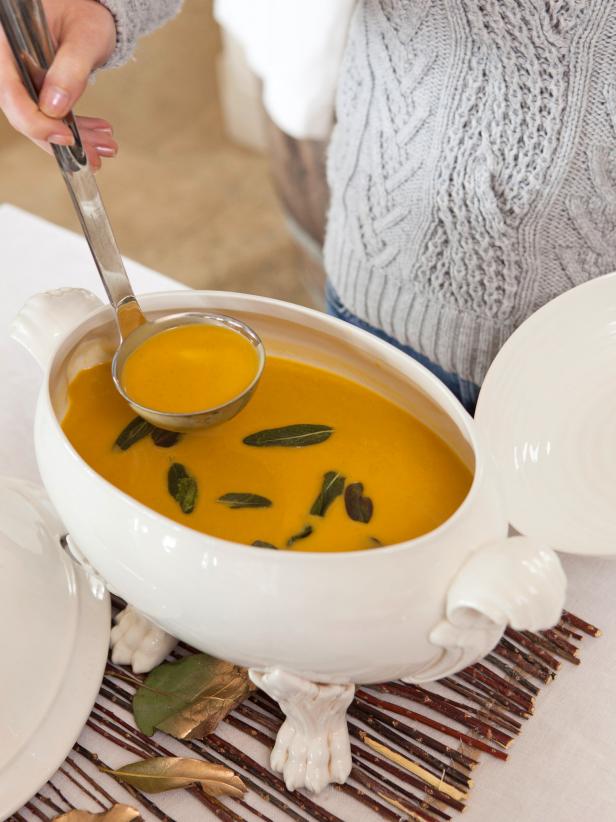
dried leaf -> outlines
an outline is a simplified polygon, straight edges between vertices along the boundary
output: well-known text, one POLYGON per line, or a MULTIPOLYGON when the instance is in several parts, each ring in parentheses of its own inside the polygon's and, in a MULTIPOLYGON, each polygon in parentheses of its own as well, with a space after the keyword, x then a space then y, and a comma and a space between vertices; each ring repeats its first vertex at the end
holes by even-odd
POLYGON ((181 438, 181 433, 167 430, 153 426, 150 435, 152 440, 157 447, 165 448, 169 448, 175 445, 181 438))
POLYGON ((272 506, 272 501, 265 497, 252 493, 234 492, 230 492, 218 498, 216 502, 226 505, 231 509, 250 508, 264 508, 272 506))
POLYGON ((186 514, 192 513, 196 504, 198 493, 197 479, 188 473, 184 465, 177 463, 173 463, 170 467, 168 473, 168 488, 169 492, 179 504, 182 511, 186 514))
POLYGON ((329 471, 324 474, 321 491, 310 509, 310 514, 322 517, 324 517, 328 509, 335 499, 343 493, 346 478, 338 472, 334 471, 329 471))
POLYGON ((151 433, 154 427, 150 423, 138 416, 136 416, 121 432, 115 441, 114 446, 124 451, 128 450, 131 446, 151 433))
POLYGON ((311 525, 306 525, 300 532, 290 537, 287 541, 287 546, 291 547, 296 541, 307 538, 309 536, 313 533, 313 529, 311 525))
POLYGON ((148 759, 136 761, 116 770, 101 768, 102 771, 113 776, 145 793, 158 793, 197 784, 202 788, 203 792, 211 796, 228 796, 239 798, 245 793, 246 787, 242 781, 230 768, 191 758, 177 757, 155 757, 148 759))
POLYGON ((164 663, 153 670, 133 697, 133 711, 136 722, 141 731, 151 737, 158 728, 179 739, 203 738, 214 730, 222 719, 254 689, 246 670, 205 654, 195 654, 171 663, 164 663))
POLYGON ((320 443, 328 439, 335 430, 329 426, 320 424, 295 424, 278 428, 268 429, 257 432, 244 438, 244 444, 259 447, 297 447, 308 446, 320 443))
POLYGON ((268 542, 260 540, 256 540, 251 543, 252 546, 257 547, 278 550, 277 546, 274 545, 268 542))
POLYGON ((95 813, 83 810, 74 810, 57 816, 53 818, 52 822, 130 822, 136 819, 141 819, 140 812, 128 805, 116 803, 109 810, 98 813, 95 813))
POLYGON ((373 512, 373 504, 371 498, 362 496, 363 492, 363 483, 354 483, 347 486, 345 493, 345 505, 348 516, 353 520, 358 522, 365 523, 370 522, 373 512))

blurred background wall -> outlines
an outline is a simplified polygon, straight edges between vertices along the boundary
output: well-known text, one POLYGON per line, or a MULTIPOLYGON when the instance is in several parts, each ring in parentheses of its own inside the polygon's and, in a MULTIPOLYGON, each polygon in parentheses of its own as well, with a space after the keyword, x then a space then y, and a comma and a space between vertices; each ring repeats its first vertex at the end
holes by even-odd
MULTIPOLYGON (((304 169, 297 167, 298 155, 315 157, 310 145, 297 147, 269 123, 258 106, 258 82, 250 76, 232 42, 223 47, 221 32, 212 18, 212 0, 186 0, 182 14, 168 25, 141 41, 134 60, 123 68, 99 73, 79 104, 77 113, 108 118, 121 148, 116 159, 105 161, 97 177, 123 254, 196 288, 219 288, 256 293, 310 305, 318 301, 318 285, 323 277, 320 268, 292 237, 287 219, 302 191, 309 189, 304 169), (277 181, 282 200, 275 193, 273 179, 277 181)), ((0 202, 9 202, 77 232, 79 227, 54 160, 11 129, 2 117, 0 121, 0 202)), ((318 239, 322 218, 307 215, 308 230, 318 239)))

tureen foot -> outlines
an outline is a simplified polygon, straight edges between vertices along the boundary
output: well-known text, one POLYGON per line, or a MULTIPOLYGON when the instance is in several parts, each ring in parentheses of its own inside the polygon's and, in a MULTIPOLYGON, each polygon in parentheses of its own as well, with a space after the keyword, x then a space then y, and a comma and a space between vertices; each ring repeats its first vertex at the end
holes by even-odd
POLYGON ((157 626, 130 605, 115 616, 116 625, 111 632, 110 644, 112 649, 112 661, 117 664, 130 665, 134 673, 142 673, 150 671, 164 660, 175 646, 178 640, 157 626))
POLYGON ((283 773, 286 786, 290 790, 305 788, 316 793, 331 783, 344 783, 348 777, 351 769, 351 752, 346 720, 346 711, 354 696, 353 684, 337 685, 324 685, 315 683, 277 669, 271 669, 265 672, 249 671, 251 680, 277 702, 286 716, 285 721, 279 731, 271 756, 271 765, 274 770, 283 773))

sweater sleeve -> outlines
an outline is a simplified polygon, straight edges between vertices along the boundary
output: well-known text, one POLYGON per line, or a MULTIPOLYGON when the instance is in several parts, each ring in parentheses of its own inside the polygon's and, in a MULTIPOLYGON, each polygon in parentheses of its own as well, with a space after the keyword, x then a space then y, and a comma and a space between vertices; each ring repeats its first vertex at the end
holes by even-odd
POLYGON ((117 67, 128 61, 132 55, 139 37, 149 33, 158 28, 178 13, 182 5, 183 0, 99 0, 113 15, 116 25, 116 48, 103 68, 117 67))

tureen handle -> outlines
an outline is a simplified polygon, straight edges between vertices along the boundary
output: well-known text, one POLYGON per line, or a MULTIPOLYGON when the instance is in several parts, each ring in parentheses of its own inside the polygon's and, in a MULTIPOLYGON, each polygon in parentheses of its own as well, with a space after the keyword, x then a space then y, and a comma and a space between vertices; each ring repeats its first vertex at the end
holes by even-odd
POLYGON ((11 324, 10 331, 12 338, 24 346, 45 371, 61 339, 84 318, 102 305, 101 300, 89 291, 78 288, 63 288, 36 294, 28 300, 11 324))
POLYGON ((481 658, 496 645, 508 623, 517 630, 534 631, 550 627, 558 622, 564 603, 566 588, 566 578, 558 557, 554 551, 522 536, 516 536, 489 544, 474 552, 456 576, 447 594, 446 617, 431 631, 430 641, 444 650, 441 657, 427 668, 404 677, 405 681, 423 682, 447 676, 472 664, 481 658))

